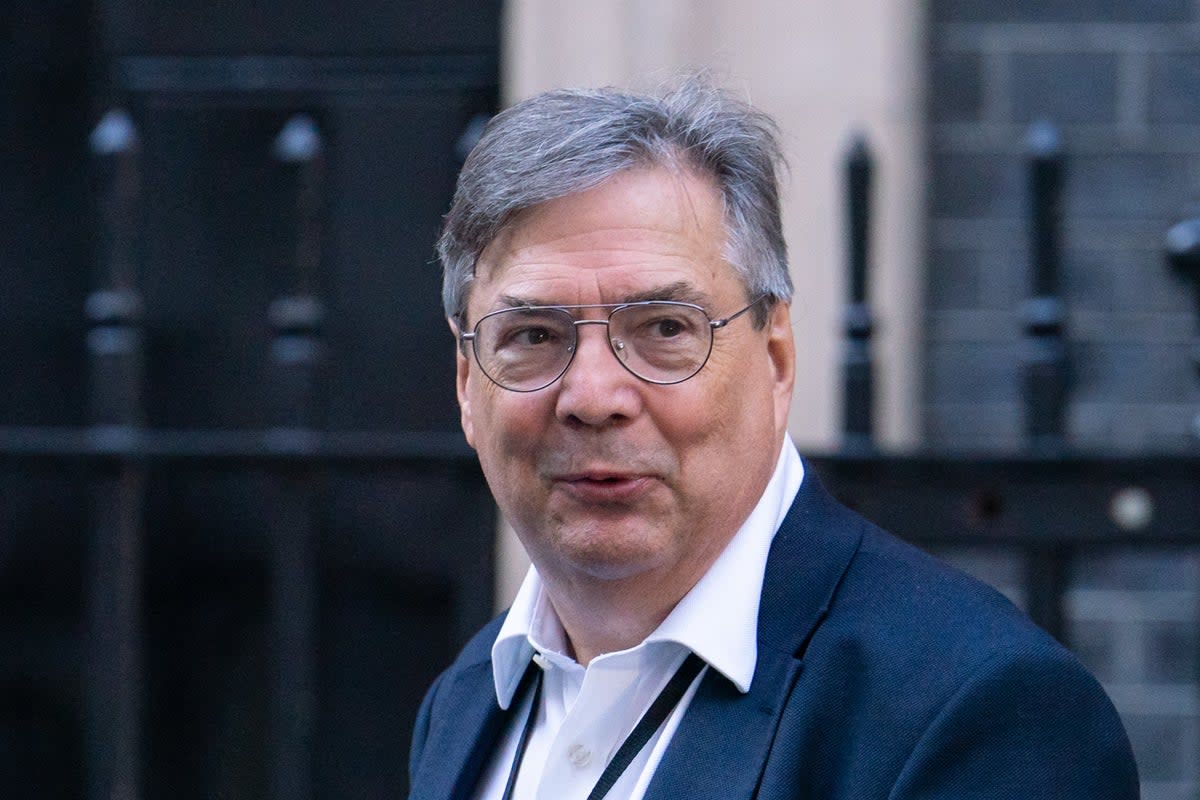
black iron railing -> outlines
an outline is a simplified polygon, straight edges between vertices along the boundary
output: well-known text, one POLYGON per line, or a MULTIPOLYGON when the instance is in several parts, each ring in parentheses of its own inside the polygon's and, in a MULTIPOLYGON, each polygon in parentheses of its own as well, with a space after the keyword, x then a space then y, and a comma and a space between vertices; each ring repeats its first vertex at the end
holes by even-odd
MULTIPOLYGON (((1025 329, 1023 380, 1027 450, 1015 455, 930 453, 895 455, 876 452, 871 439, 871 312, 866 306, 868 218, 871 156, 862 137, 855 135, 845 164, 849 238, 850 286, 844 361, 844 447, 841 453, 809 458, 837 495, 875 521, 911 541, 929 547, 994 546, 1022 554, 1025 602, 1030 615, 1049 632, 1069 644, 1063 606, 1073 559, 1083 551, 1109 547, 1200 547, 1200 445, 1194 453, 1122 455, 1083 452, 1071 447, 1065 424, 1069 391, 1065 304, 1060 293, 1062 187, 1066 178, 1064 150, 1056 128, 1045 122, 1033 125, 1028 138, 1029 229, 1033 287, 1019 314, 1025 329)), ((1200 219, 1199 215, 1172 228, 1167 239, 1167 256, 1174 269, 1193 284, 1197 299, 1196 367, 1200 375, 1200 219)))
MULTIPOLYGON (((331 473, 392 472, 450 477, 467 503, 487 504, 487 491, 475 456, 459 434, 320 431, 324 310, 319 291, 325 169, 320 128, 309 116, 296 116, 283 127, 273 151, 294 177, 294 281, 266 312, 273 331, 270 429, 257 430, 165 430, 146 427, 143 403, 143 319, 133 260, 139 203, 140 143, 131 119, 117 111, 105 117, 92 139, 102 175, 99 288, 87 301, 91 406, 87 427, 0 427, 0 464, 67 465, 86 471, 90 495, 85 736, 87 798, 134 800, 143 796, 146 650, 144 584, 146 479, 157 471, 192 469, 265 473, 268 495, 270 556, 267 568, 271 649, 267 781, 270 797, 303 800, 314 795, 320 581, 319 537, 325 482, 331 473)), ((1068 393, 1065 316, 1058 278, 1063 148, 1052 128, 1040 125, 1030 135, 1030 221, 1034 287, 1019 315, 1026 327, 1024 393, 1029 451, 1018 455, 890 455, 876 451, 873 433, 872 316, 868 300, 871 157, 864 139, 856 139, 847 159, 849 302, 845 319, 843 452, 809 459, 841 498, 886 527, 919 544, 931 546, 988 545, 1022 553, 1026 604, 1035 620, 1064 641, 1068 637, 1063 608, 1071 562, 1082 552, 1102 547, 1200 547, 1200 454, 1121 456, 1081 453, 1071 447, 1064 425, 1068 393)), ((1178 273, 1196 283, 1200 322, 1200 218, 1182 222, 1168 235, 1169 256, 1178 273)), ((489 612, 491 588, 475 585, 454 628, 460 639, 489 612)), ((490 539, 493 520, 489 509, 465 536, 490 539)))
MULTIPOLYGON (((479 530, 456 530, 463 541, 492 541, 495 515, 475 456, 459 433, 419 432, 399 433, 322 431, 323 306, 318 293, 325 197, 324 145, 316 122, 307 115, 295 115, 280 131, 272 152, 293 179, 294 209, 293 286, 266 310, 272 334, 268 391, 272 427, 261 430, 165 430, 146 427, 143 396, 145 351, 142 304, 134 265, 141 198, 139 135, 130 116, 116 110, 103 117, 90 139, 99 175, 97 289, 88 298, 89 419, 86 427, 0 427, 0 462, 23 468, 46 464, 83 472, 90 493, 83 719, 86 796, 92 800, 136 800, 145 795, 146 688, 145 575, 148 532, 145 516, 148 476, 161 472, 205 470, 266 474, 269 556, 266 567, 270 644, 266 782, 270 798, 301 800, 314 796, 318 707, 318 640, 321 572, 319 544, 325 481, 333 473, 400 473, 424 479, 441 476, 459 487, 462 501, 479 505, 479 530)), ((491 613, 491 592, 476 575, 459 576, 458 618, 445 621, 459 643, 491 613)))

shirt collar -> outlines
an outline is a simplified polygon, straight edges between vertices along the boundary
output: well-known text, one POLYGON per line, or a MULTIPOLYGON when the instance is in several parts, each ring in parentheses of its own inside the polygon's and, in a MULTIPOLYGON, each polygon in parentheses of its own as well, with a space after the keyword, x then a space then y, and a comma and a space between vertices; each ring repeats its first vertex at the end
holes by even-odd
MULTIPOLYGON (((687 647, 724 675, 744 693, 748 691, 757 661, 757 621, 763 580, 770 545, 804 478, 804 466, 787 434, 772 477, 752 512, 712 566, 641 646, 653 642, 673 642, 687 647)), ((493 676, 499 705, 507 710, 535 648, 563 652, 566 644, 564 631, 544 593, 544 587, 535 567, 530 567, 492 647, 493 676)))

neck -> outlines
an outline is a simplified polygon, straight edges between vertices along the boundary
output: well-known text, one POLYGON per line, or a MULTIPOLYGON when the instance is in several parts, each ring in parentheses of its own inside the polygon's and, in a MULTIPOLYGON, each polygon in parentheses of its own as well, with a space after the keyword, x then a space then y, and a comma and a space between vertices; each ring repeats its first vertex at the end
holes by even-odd
MULTIPOLYGON (((662 586, 614 586, 611 580, 600 586, 588 581, 565 583, 543 575, 547 595, 563 627, 574 658, 585 667, 598 655, 627 649, 638 645, 661 624, 691 587, 694 581, 681 591, 662 591, 662 586)), ((643 582, 627 579, 618 583, 625 584, 643 582)))

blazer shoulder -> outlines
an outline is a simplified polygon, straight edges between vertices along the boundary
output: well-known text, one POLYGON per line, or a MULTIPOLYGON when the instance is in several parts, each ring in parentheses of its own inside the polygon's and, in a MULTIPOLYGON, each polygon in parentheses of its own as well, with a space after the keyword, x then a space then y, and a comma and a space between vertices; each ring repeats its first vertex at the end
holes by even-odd
POLYGON ((970 796, 985 780, 1029 800, 1138 800, 1139 782, 1135 760, 1119 717, 1098 683, 1064 650, 1055 648, 1045 652, 1022 650, 997 652, 977 667, 939 708, 910 750, 890 795, 894 798, 956 798, 970 796))
POLYGON ((772 785, 826 797, 954 798, 961 797, 1095 798, 1136 799, 1137 775, 1123 727, 1106 694, 1078 660, 996 590, 889 534, 850 510, 831 501, 807 514, 820 524, 806 524, 802 517, 786 532, 777 583, 770 613, 804 627, 788 600, 805 596, 806 573, 821 574, 821 561, 833 554, 843 564, 823 615, 799 656, 804 666, 776 745, 804 763, 828 765, 802 777, 785 770, 772 774, 772 785))
POLYGON ((468 666, 491 660, 491 648, 503 624, 508 612, 505 611, 494 618, 473 635, 464 646, 452 664, 451 668, 468 666))
POLYGON ((440 688, 454 684, 458 676, 469 670, 476 670, 491 664, 491 647, 506 616, 506 612, 494 619, 478 631, 467 643, 458 654, 454 661, 439 674, 426 692, 419 711, 417 720, 418 732, 422 726, 427 726, 431 718, 438 716, 439 699, 445 692, 438 692, 440 688))
POLYGON ((1055 643, 998 591, 894 536, 833 499, 814 476, 808 476, 773 545, 764 590, 763 620, 773 626, 807 626, 806 611, 823 606, 820 622, 809 641, 814 646, 835 636, 854 639, 856 655, 870 660, 872 653, 889 662, 898 654, 909 654, 915 659, 944 660, 967 670, 996 650, 1021 642, 1053 649, 1055 643))
POLYGON ((790 568, 781 579, 795 587, 777 594, 771 612, 789 614, 788 597, 803 596, 808 562, 818 562, 829 552, 847 559, 830 596, 826 613, 811 637, 805 655, 806 669, 848 670, 857 676, 860 688, 891 694, 907 691, 934 703, 947 698, 986 662, 998 664, 1019 654, 1022 660, 1039 659, 1070 665, 1075 672, 1093 680, 1077 659, 997 590, 889 533, 834 500, 815 482, 808 505, 822 509, 815 516, 820 525, 793 526, 785 543, 790 568), (855 542, 851 553, 843 543, 855 542))
MULTIPOLYGON (((864 644, 878 648, 881 653, 906 654, 908 658, 937 665, 947 673, 964 676, 998 654, 1021 652, 1074 661, 1073 656, 996 589, 860 518, 862 541, 844 577, 829 621, 851 632, 864 644)), ((904 654, 895 666, 904 665, 904 654)))

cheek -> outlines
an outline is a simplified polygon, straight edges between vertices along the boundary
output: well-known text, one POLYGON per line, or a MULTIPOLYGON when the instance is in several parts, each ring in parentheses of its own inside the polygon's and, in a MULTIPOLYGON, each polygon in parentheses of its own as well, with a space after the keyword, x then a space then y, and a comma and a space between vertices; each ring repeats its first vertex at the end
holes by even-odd
POLYGON ((688 439, 700 449, 706 450, 706 458, 725 459, 736 454, 755 451, 772 441, 774 426, 774 402, 773 383, 762 359, 739 359, 728 353, 714 354, 705 370, 713 369, 707 380, 699 381, 703 373, 695 379, 697 394, 679 399, 673 418, 673 427, 680 440, 688 439))
MULTIPOLYGON (((675 391, 664 397, 654 417, 657 434, 676 460, 683 486, 694 488, 701 477, 719 469, 727 453, 737 438, 737 423, 733 416, 736 412, 729 389, 706 385, 698 380, 698 376, 687 383, 679 385, 676 389, 687 387, 687 391, 675 391)), ((708 481, 701 480, 699 485, 708 485, 708 481)))
POLYGON ((504 391, 487 381, 487 385, 469 385, 468 394, 476 440, 476 447, 483 462, 509 462, 533 458, 548 413, 546 400, 534 394, 521 394, 504 391))

